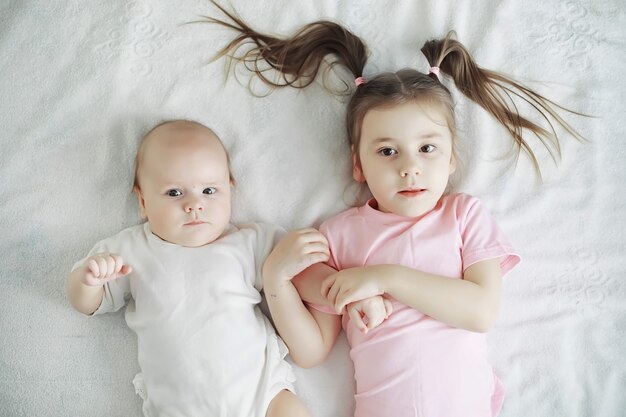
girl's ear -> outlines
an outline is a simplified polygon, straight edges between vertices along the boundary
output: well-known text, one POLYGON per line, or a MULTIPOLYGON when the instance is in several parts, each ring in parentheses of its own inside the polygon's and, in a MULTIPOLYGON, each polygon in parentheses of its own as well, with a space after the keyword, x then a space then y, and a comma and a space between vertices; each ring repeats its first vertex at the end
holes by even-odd
POLYGON ((147 218, 146 210, 145 205, 145 200, 142 195, 141 190, 137 186, 133 188, 133 191, 137 197, 140 210, 140 215, 143 220, 146 220, 147 218))
POLYGON ((366 182, 356 154, 354 151, 354 147, 352 146, 353 171, 353 176, 354 180, 360 183, 366 182))
POLYGON ((451 155, 450 166, 449 171, 449 175, 452 175, 456 170, 456 159, 454 155, 451 155))

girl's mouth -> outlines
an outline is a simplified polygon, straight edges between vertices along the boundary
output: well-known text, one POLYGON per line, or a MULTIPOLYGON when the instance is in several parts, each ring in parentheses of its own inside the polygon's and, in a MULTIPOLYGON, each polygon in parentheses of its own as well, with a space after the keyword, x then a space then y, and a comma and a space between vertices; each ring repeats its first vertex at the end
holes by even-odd
POLYGON ((397 193, 405 197, 414 197, 419 195, 425 192, 427 190, 423 189, 406 189, 408 190, 403 190, 397 193))

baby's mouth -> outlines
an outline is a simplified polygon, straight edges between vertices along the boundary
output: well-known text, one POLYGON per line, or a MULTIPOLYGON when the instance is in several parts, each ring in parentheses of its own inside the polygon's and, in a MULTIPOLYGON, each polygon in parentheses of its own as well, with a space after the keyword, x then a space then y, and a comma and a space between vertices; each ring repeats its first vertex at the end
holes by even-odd
POLYGON ((206 223, 202 221, 193 221, 191 222, 185 223, 185 226, 195 226, 200 225, 206 223))

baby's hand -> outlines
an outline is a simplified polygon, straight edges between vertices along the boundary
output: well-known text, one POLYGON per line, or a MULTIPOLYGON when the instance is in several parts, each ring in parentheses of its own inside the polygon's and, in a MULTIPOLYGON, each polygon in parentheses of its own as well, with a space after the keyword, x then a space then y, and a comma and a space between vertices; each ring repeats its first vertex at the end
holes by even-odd
POLYGON ((291 280, 295 276, 310 266, 317 263, 329 260, 329 251, 327 239, 320 232, 313 228, 309 228, 299 230, 293 231, 284 236, 274 248, 266 260, 263 267, 263 276, 272 279, 277 279, 281 281, 291 280))
POLYGON ((348 304, 346 308, 351 319, 355 326, 363 333, 367 334, 369 330, 374 329, 390 316, 393 310, 391 302, 386 298, 382 296, 375 296, 348 304))
POLYGON ((98 253, 87 258, 84 264, 85 270, 85 274, 83 281, 86 285, 93 286, 101 286, 108 282, 119 278, 126 275, 132 271, 132 267, 124 264, 122 257, 116 254, 106 253, 98 253))

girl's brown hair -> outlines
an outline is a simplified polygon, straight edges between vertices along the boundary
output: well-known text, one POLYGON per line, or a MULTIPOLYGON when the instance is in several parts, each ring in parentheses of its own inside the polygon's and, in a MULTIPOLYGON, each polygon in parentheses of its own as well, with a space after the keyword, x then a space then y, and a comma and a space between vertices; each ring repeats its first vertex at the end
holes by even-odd
MULTIPOLYGON (((238 36, 217 53, 216 59, 225 56, 242 63, 269 86, 304 88, 312 83, 326 62, 326 72, 338 64, 349 70, 355 78, 362 76, 367 59, 367 47, 361 39, 337 23, 322 20, 305 25, 291 37, 279 38, 255 31, 240 18, 217 3, 211 0, 230 20, 226 21, 206 16, 208 22, 219 24, 239 32, 238 36), (278 70, 279 78, 266 76, 268 70, 278 70), (253 45, 241 55, 235 55, 243 45, 253 45)), ((523 150, 530 158, 537 173, 541 176, 537 158, 532 148, 523 136, 523 130, 529 130, 538 138, 555 161, 560 154, 560 145, 553 121, 578 140, 584 140, 571 126, 560 117, 556 108, 576 114, 581 114, 564 108, 510 78, 496 72, 479 67, 465 47, 454 38, 454 32, 450 32, 445 38, 426 41, 421 50, 432 67, 439 67, 441 72, 451 77, 459 91, 486 110, 507 129, 514 141, 518 155, 523 150), (547 124, 547 129, 520 114, 515 103, 515 98, 520 99, 532 107, 547 124)), ((425 74, 413 69, 404 69, 393 73, 382 73, 369 79, 357 87, 349 102, 347 112, 347 134, 358 162, 358 149, 363 119, 368 111, 372 109, 416 101, 437 104, 443 111, 453 138, 453 149, 456 149, 456 131, 453 108, 454 104, 450 91, 443 85, 435 74, 425 74)))

